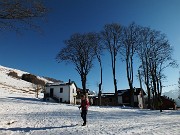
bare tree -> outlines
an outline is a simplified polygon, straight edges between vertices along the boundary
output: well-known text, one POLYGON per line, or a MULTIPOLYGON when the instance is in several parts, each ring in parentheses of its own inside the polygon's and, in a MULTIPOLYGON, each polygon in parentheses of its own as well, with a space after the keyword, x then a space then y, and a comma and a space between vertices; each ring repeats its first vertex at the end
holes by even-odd
POLYGON ((113 75, 113 78, 115 90, 116 103, 118 103, 118 94, 117 87, 116 70, 116 65, 117 55, 120 48, 121 41, 120 39, 122 31, 122 29, 121 25, 114 23, 110 24, 105 25, 103 31, 101 32, 102 34, 102 38, 107 50, 109 51, 111 59, 111 63, 113 75))
POLYGON ((133 82, 134 78, 133 65, 133 58, 136 52, 137 48, 137 47, 139 44, 139 26, 134 23, 133 23, 128 26, 129 27, 124 27, 122 34, 122 48, 120 49, 120 53, 122 56, 123 61, 127 62, 126 63, 126 71, 128 83, 129 84, 131 101, 130 100, 131 106, 134 106, 134 91, 133 82))
POLYGON ((97 40, 96 34, 92 33, 82 34, 78 34, 78 33, 72 35, 69 40, 65 40, 65 42, 64 42, 66 46, 62 49, 60 51, 56 57, 56 59, 59 63, 60 62, 64 61, 72 63, 75 65, 75 68, 79 74, 81 78, 82 84, 83 92, 86 93, 86 88, 87 76, 93 66, 93 60, 94 60, 96 55, 95 50, 96 45, 97 47, 97 43, 96 38, 97 40))
POLYGON ((37 18, 43 18, 47 12, 47 9, 41 0, 0 0, 0 31, 4 31, 11 30, 15 31, 19 33, 22 29, 31 29, 40 30, 40 26, 38 24, 37 18))
POLYGON ((149 63, 149 56, 150 58, 149 49, 150 48, 149 45, 150 36, 151 29, 146 27, 141 27, 140 30, 140 42, 138 48, 138 55, 140 59, 141 63, 141 65, 139 67, 139 72, 141 76, 144 76, 144 83, 145 83, 148 95, 148 107, 149 109, 151 105, 150 104, 151 88, 150 86, 151 82, 149 76, 150 76, 149 65, 148 67, 149 63))
POLYGON ((158 103, 160 99, 160 97, 162 93, 162 82, 165 77, 165 76, 163 73, 164 69, 165 69, 168 67, 177 67, 177 66, 176 62, 172 59, 172 47, 169 43, 166 36, 160 32, 155 30, 151 30, 150 28, 143 28, 141 34, 142 39, 141 40, 141 45, 139 50, 139 54, 142 64, 143 72, 142 72, 145 78, 145 83, 148 89, 148 104, 150 101, 149 102, 150 92, 150 88, 151 88, 154 99, 154 107, 157 108, 158 108, 158 103))
POLYGON ((34 84, 33 86, 34 86, 35 93, 35 97, 38 98, 40 91, 42 88, 42 86, 38 84, 34 84))
POLYGON ((102 53, 104 48, 101 42, 101 40, 100 35, 95 36, 97 37, 97 41, 96 39, 97 43, 97 46, 95 46, 95 51, 97 59, 99 63, 100 71, 100 83, 98 84, 99 90, 98 94, 98 98, 99 102, 98 100, 98 105, 101 106, 101 101, 102 87, 103 79, 102 81, 103 75, 102 58, 101 60, 102 53))

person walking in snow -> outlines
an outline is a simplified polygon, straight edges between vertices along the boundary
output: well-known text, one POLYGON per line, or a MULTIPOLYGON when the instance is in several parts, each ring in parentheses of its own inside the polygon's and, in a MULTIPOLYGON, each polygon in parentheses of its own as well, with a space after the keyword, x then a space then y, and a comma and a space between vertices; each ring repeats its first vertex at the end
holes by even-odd
POLYGON ((88 111, 89 103, 88 99, 84 96, 86 95, 81 95, 81 105, 79 106, 79 110, 81 107, 81 116, 84 122, 82 125, 83 126, 85 126, 87 121, 86 120, 86 116, 88 111))

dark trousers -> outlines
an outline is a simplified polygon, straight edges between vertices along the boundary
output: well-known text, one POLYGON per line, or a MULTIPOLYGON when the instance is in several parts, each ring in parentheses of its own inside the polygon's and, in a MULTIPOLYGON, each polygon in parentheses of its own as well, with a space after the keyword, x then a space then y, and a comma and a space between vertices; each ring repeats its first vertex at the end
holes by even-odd
POLYGON ((81 115, 82 118, 84 122, 84 124, 86 124, 86 120, 87 110, 82 110, 81 115))

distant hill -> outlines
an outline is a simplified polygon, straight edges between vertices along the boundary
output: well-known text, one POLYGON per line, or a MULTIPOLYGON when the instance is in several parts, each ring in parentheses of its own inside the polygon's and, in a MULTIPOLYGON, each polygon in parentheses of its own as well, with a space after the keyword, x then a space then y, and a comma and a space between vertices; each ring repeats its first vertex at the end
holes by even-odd
POLYGON ((13 91, 18 92, 28 93, 33 94, 38 85, 44 85, 46 83, 51 83, 59 81, 57 80, 52 78, 46 77, 42 77, 31 74, 27 72, 16 69, 5 67, 0 65, 0 88, 2 88, 13 91))
POLYGON ((163 95, 165 95, 169 97, 174 99, 178 98, 178 93, 179 93, 177 89, 175 90, 171 90, 167 92, 164 92, 163 95))
POLYGON ((48 77, 44 77, 44 76, 42 77, 49 81, 54 82, 62 82, 63 84, 63 81, 52 78, 48 77))
POLYGON ((177 88, 176 90, 172 90, 168 92, 163 93, 163 95, 167 96, 175 100, 175 101, 179 108, 180 106, 180 99, 178 98, 179 92, 177 88))

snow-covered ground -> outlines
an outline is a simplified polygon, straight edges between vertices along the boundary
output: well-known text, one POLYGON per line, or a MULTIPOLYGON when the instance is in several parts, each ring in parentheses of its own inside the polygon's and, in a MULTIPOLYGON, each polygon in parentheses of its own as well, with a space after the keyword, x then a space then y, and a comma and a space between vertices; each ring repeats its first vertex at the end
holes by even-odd
POLYGON ((70 135, 68 134, 77 135, 139 135, 143 134, 146 135, 180 135, 180 110, 175 110, 163 111, 161 114, 159 111, 145 110, 133 109, 129 109, 114 107, 95 107, 91 106, 88 113, 87 118, 88 119, 87 126, 83 127, 81 126, 82 122, 80 115, 80 111, 77 106, 69 105, 65 104, 61 104, 50 102, 44 102, 40 99, 35 98, 34 89, 32 84, 28 82, 6 75, 11 71, 17 72, 19 76, 27 72, 25 72, 18 70, 1 66, 0 67, 0 135, 70 135))
POLYGON ((82 122, 80 115, 80 111, 77 106, 48 102, 44 102, 40 99, 34 98, 34 94, 17 93, 5 88, 0 88, 0 135, 70 135, 68 134, 76 135, 108 135, 106 134, 115 135, 142 135, 140 134, 149 135, 180 135, 180 110, 172 111, 174 110, 164 111, 161 113, 158 111, 147 110, 131 109, 125 109, 113 107, 95 107, 91 106, 87 115, 88 119, 87 126, 83 127, 81 126, 82 122))

